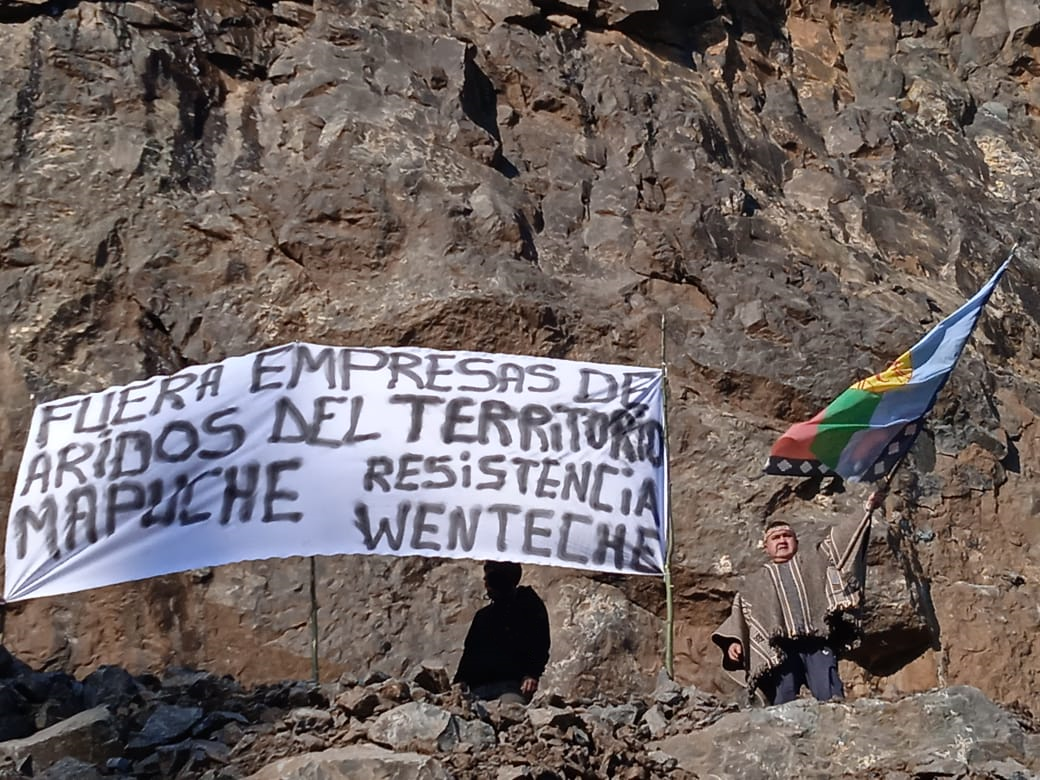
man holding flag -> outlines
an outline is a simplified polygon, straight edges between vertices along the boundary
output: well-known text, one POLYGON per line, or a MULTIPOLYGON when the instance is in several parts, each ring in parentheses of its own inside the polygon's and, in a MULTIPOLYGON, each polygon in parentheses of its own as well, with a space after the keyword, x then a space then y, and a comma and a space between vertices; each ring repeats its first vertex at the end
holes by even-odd
POLYGON ((949 377, 990 296, 1009 265, 1015 249, 979 291, 882 372, 852 385, 809 421, 794 425, 774 444, 765 468, 766 473, 788 476, 837 476, 851 481, 882 482, 882 487, 869 498, 862 521, 838 525, 815 550, 798 555, 798 538, 786 522, 772 521, 766 526, 763 544, 771 562, 750 577, 734 601, 730 617, 711 637, 723 652, 723 667, 746 686, 750 696, 758 689, 772 705, 795 699, 804 683, 818 699, 843 698, 843 687, 837 674, 836 653, 847 643, 839 628, 850 624, 848 614, 860 604, 865 577, 865 553, 869 539, 870 517, 886 492, 891 476, 916 439, 923 421, 949 377))
POLYGON ((734 600, 730 616, 711 637, 723 652, 723 667, 753 695, 757 688, 769 704, 780 704, 796 699, 803 684, 818 700, 843 699, 844 691, 837 667, 838 654, 855 640, 855 628, 848 613, 860 605, 866 573, 866 553, 872 514, 884 498, 884 490, 878 490, 868 499, 864 516, 835 526, 818 546, 800 552, 797 534, 786 521, 774 518, 766 524, 762 544, 771 561, 748 577, 734 600))

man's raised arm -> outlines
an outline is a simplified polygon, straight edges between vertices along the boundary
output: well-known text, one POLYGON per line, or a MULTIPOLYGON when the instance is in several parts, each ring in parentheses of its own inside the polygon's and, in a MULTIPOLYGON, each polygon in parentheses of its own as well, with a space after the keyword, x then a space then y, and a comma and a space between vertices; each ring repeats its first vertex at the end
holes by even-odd
POLYGON ((882 506, 887 495, 887 487, 880 487, 870 494, 864 505, 864 514, 860 517, 853 516, 832 527, 821 547, 830 558, 834 566, 840 571, 846 571, 852 562, 856 560, 864 549, 868 540, 872 514, 877 509, 882 506))

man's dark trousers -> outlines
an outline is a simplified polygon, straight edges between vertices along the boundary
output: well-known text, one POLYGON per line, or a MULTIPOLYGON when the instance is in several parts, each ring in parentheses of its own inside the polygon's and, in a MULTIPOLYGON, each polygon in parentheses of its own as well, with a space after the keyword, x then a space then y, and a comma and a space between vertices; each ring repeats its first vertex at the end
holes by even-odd
POLYGON ((844 698, 844 689, 837 670, 837 658, 833 651, 823 640, 814 638, 800 638, 781 642, 780 646, 785 655, 785 660, 762 679, 758 686, 771 704, 782 704, 796 699, 802 685, 806 685, 815 698, 821 701, 844 698))

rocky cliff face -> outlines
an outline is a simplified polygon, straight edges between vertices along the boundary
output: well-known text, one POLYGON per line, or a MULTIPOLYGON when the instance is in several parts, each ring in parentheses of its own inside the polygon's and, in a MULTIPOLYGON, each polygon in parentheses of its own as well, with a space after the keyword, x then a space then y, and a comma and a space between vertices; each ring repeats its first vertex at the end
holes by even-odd
MULTIPOLYGON (((1040 221, 1040 12, 1034 0, 894 0, 890 3, 638 0, 391 2, 0 0, 0 377, 3 515, 34 403, 289 341, 501 351, 645 365, 668 364, 675 538, 677 678, 725 694, 709 634, 760 554, 755 548, 764 516, 779 510, 814 528, 860 510, 862 489, 760 476, 764 454, 785 425, 810 416, 854 380, 880 369, 977 288, 1016 240, 1019 252, 889 499, 889 520, 875 529, 867 643, 846 670, 854 694, 896 695, 950 683, 974 684, 1000 703, 1033 706, 1040 689, 1040 547, 1036 474, 1040 447, 1040 282, 1035 227, 1040 221)), ((138 672, 180 663, 255 682, 310 676, 308 562, 288 559, 236 565, 11 606, 4 644, 34 665, 80 673, 114 662, 138 672)), ((336 558, 317 561, 322 675, 376 671, 401 676, 430 658, 453 666, 481 590, 475 566, 425 559, 336 558)), ((545 687, 568 694, 652 691, 663 648, 664 591, 660 581, 529 570, 550 609, 555 644, 545 687)))

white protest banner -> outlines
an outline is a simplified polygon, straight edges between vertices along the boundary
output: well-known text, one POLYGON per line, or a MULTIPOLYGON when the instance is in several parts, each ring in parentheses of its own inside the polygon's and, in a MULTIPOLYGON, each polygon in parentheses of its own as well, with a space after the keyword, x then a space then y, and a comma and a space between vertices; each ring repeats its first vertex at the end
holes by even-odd
POLYGON ((620 573, 655 574, 663 572, 667 517, 661 371, 530 357, 412 348, 353 348, 294 343, 99 392, 47 402, 35 410, 7 525, 5 600, 66 593, 201 567, 275 557, 345 554, 379 554, 510 560, 620 573))

